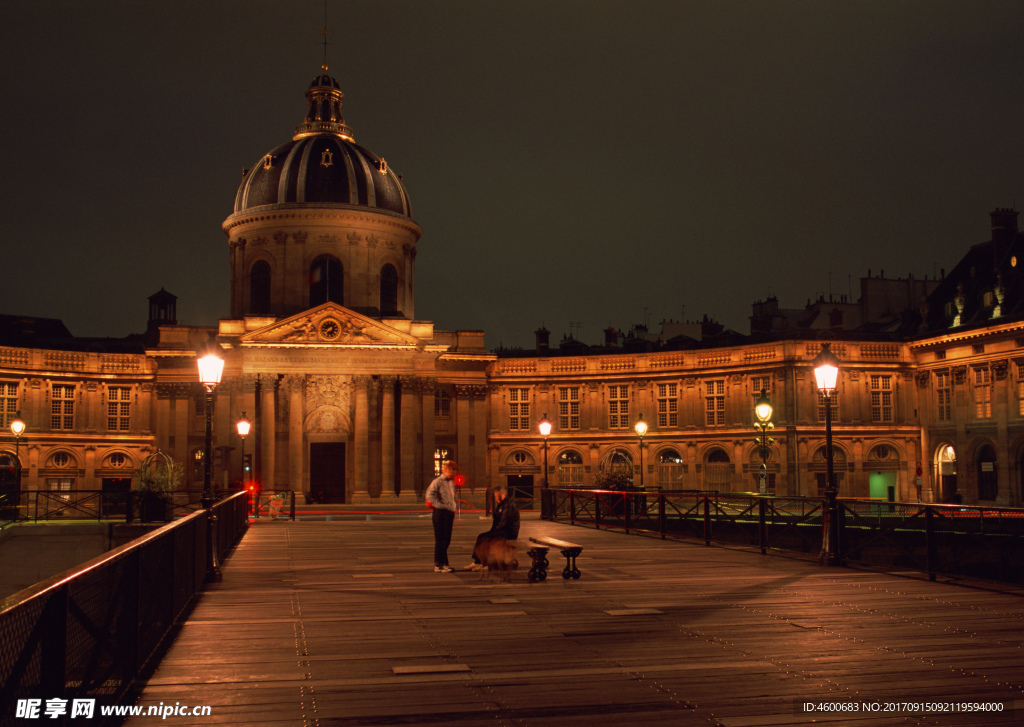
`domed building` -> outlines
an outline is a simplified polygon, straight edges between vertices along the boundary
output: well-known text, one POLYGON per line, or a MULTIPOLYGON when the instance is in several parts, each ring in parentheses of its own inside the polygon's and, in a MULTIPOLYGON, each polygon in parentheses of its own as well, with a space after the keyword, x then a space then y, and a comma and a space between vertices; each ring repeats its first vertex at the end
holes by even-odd
MULTIPOLYGON (((231 428, 244 412, 254 423, 245 451, 253 453, 254 475, 265 491, 293 490, 330 502, 386 501, 419 497, 443 457, 457 458, 471 488, 484 487, 486 440, 485 367, 496 357, 485 352, 482 332, 441 331, 414 317, 414 263, 422 230, 413 218, 410 199, 399 174, 380 156, 357 144, 341 113, 343 92, 325 67, 306 90, 308 111, 291 139, 264 154, 245 173, 236 194, 233 212, 224 222, 231 265, 231 318, 220 321, 217 338, 227 351, 223 383, 217 387, 214 417, 217 443, 239 449, 242 443, 231 428)), ((158 445, 193 464, 191 481, 201 480, 203 394, 195 383, 194 359, 179 355, 194 348, 209 331, 161 326, 160 344, 150 352, 159 362, 158 405, 158 445)))

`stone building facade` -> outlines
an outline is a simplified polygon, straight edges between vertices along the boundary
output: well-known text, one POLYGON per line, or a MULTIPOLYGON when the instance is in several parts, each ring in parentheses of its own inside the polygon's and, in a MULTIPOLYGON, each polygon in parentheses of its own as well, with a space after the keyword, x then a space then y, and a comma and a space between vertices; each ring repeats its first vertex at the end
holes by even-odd
MULTIPOLYGON (((295 491, 333 502, 419 502, 441 459, 455 458, 467 477, 466 499, 482 504, 486 490, 501 482, 528 494, 541 485, 593 487, 615 469, 646 489, 757 491, 761 451, 755 442, 753 404, 763 389, 775 404, 773 441, 767 463, 768 490, 778 495, 820 496, 824 488, 824 402, 815 389, 810 364, 827 340, 842 363, 833 412, 836 470, 840 496, 1017 506, 1024 504, 1024 329, 1024 250, 1014 210, 994 211, 992 240, 972 246, 961 262, 939 281, 899 283, 899 292, 920 299, 900 314, 886 297, 882 321, 869 301, 816 302, 807 317, 762 311, 752 335, 719 335, 704 341, 676 338, 617 345, 613 335, 600 347, 575 346, 499 355, 486 351, 481 331, 446 331, 415 317, 415 262, 421 234, 400 176, 383 158, 358 145, 341 115, 342 92, 325 69, 306 90, 308 112, 290 140, 261 156, 244 176, 224 225, 230 262, 230 315, 209 329, 178 324, 173 296, 163 290, 151 298, 148 333, 114 341, 74 340, 58 322, 0 316, 0 411, 5 429, 18 410, 29 427, 18 450, 26 490, 124 490, 145 457, 160 450, 185 465, 186 488, 202 489, 206 396, 196 377, 195 350, 213 335, 225 350, 224 378, 213 394, 214 488, 230 489, 242 482, 241 449, 253 456, 254 474, 264 491, 295 491), (234 426, 244 413, 254 425, 243 445, 234 426), (546 442, 537 428, 545 414, 554 426, 546 442), (633 428, 641 415, 650 427, 641 443, 633 428)), ((0 443, 0 465, 14 462, 14 442, 10 436, 0 443)))

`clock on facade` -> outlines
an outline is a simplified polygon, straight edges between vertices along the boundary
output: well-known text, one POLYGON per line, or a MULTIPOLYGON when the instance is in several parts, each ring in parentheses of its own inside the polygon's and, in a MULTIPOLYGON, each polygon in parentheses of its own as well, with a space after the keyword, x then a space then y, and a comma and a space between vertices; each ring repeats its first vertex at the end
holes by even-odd
POLYGON ((321 322, 319 329, 320 334, 324 339, 331 340, 337 338, 341 330, 339 323, 335 319, 328 318, 321 322))

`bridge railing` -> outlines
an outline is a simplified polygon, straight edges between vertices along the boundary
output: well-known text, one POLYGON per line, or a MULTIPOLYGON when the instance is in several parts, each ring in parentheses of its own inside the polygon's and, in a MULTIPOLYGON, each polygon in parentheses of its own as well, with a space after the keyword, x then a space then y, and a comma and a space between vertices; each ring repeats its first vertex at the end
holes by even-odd
MULTIPOLYGON (((166 525, 67 572, 44 581, 0 601, 0 704, 14 705, 18 699, 64 699, 97 698, 108 705, 119 703, 202 587, 210 560, 206 510, 200 510, 166 525)), ((248 525, 248 505, 246 493, 238 493, 213 505, 216 549, 221 557, 238 541, 248 525)), ((0 725, 15 725, 13 708, 0 715, 0 725)))
MULTIPOLYGON (((761 552, 773 551, 818 555, 822 544, 822 500, 818 498, 769 496, 698 491, 615 491, 549 488, 541 491, 541 516, 546 519, 614 530, 728 545, 760 548, 761 552)), ((1014 583, 1024 583, 1024 509, 916 503, 893 503, 875 500, 840 499, 837 522, 840 538, 840 558, 847 563, 922 571, 934 579, 937 574, 969 576, 1014 583)))
MULTIPOLYGON (((184 490, 170 491, 158 496, 136 491, 115 492, 98 490, 31 490, 18 493, 0 493, 0 528, 17 523, 62 520, 82 520, 136 522, 166 522, 202 509, 201 501, 202 493, 196 490, 184 490)), ((219 491, 216 495, 223 496, 236 494, 219 491)))

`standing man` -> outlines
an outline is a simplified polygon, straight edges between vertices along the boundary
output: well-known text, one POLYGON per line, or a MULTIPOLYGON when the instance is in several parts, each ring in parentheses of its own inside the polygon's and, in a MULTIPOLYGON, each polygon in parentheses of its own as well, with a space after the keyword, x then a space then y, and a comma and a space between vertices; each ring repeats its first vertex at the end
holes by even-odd
POLYGON ((434 554, 435 572, 449 573, 454 570, 449 566, 447 552, 451 539, 457 503, 453 480, 458 471, 458 466, 453 460, 447 460, 442 467, 442 474, 431 482, 426 491, 426 502, 432 509, 432 520, 435 543, 434 554))

